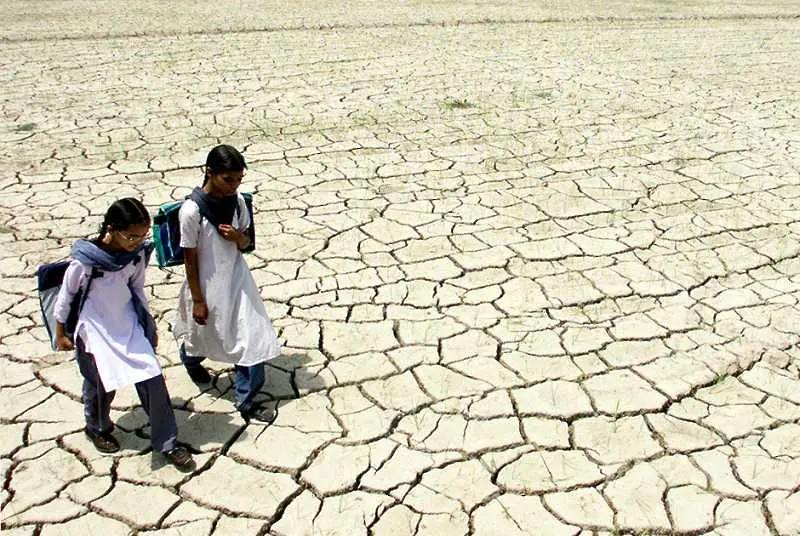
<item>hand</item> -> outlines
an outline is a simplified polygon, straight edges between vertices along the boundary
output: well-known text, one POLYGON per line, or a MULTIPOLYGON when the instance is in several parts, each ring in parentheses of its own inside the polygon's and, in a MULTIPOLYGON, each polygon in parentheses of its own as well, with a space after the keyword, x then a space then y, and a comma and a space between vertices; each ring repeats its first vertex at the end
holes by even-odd
POLYGON ((73 350, 74 346, 73 342, 66 336, 59 336, 56 340, 56 349, 60 351, 73 350))
POLYGON ((203 302, 194 302, 193 307, 192 315, 195 322, 200 325, 205 325, 207 321, 208 315, 208 310, 207 305, 203 302))
POLYGON ((241 243, 245 236, 244 233, 240 232, 235 228, 230 225, 222 224, 218 226, 219 231, 223 238, 229 241, 236 242, 237 244, 241 243))
POLYGON ((158 333, 154 333, 153 348, 155 350, 157 348, 159 341, 158 333))

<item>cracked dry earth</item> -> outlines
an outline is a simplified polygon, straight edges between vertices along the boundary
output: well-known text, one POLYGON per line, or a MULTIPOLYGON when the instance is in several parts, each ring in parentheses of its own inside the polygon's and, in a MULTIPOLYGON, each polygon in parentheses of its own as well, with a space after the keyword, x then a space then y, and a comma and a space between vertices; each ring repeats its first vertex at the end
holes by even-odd
POLYGON ((346 536, 709 534, 718 536, 800 534, 800 228, 799 11, 748 17, 500 23, 259 31, 206 35, 27 39, 16 34, 2 44, 0 153, 0 438, 4 536, 99 534, 346 536), (220 141, 242 148, 250 166, 242 189, 256 193, 257 252, 247 258, 286 349, 271 365, 262 398, 278 407, 273 425, 245 425, 233 410, 230 369, 214 368, 214 384, 201 390, 184 374, 168 332, 183 274, 149 268, 147 289, 163 335, 159 352, 179 422, 179 437, 196 452, 197 470, 182 474, 149 451, 147 421, 131 388, 119 392, 113 411, 122 452, 100 456, 82 434, 79 374, 70 354, 50 352, 39 315, 33 276, 37 264, 66 257, 72 240, 92 233, 111 200, 133 194, 153 209, 198 185, 204 154, 220 141))

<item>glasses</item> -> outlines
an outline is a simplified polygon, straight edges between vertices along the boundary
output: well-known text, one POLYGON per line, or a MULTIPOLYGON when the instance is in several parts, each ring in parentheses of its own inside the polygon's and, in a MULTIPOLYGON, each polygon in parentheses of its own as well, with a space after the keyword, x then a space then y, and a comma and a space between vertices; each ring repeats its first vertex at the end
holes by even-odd
POLYGON ((141 235, 131 234, 127 234, 120 231, 116 232, 125 240, 130 243, 140 242, 150 237, 152 233, 148 233, 141 235))

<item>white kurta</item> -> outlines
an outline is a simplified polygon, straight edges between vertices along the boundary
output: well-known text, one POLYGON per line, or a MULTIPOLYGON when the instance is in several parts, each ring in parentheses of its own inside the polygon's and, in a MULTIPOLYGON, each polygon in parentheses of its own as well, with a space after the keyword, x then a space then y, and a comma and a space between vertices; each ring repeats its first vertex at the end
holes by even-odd
MULTIPOLYGON (((143 251, 136 265, 132 262, 119 271, 103 271, 93 278, 76 326, 76 337, 84 342, 86 352, 93 355, 102 384, 106 391, 112 391, 160 375, 161 367, 138 319, 134 309, 129 282, 143 304, 147 304, 143 290, 146 266, 143 251)), ((73 297, 86 283, 91 273, 91 267, 73 259, 67 270, 55 306, 54 317, 60 322, 66 321, 73 297)))
MULTIPOLYGON (((201 217, 198 206, 194 201, 186 199, 179 212, 181 239, 181 248, 197 248, 200 286, 209 312, 207 323, 202 326, 194 322, 192 313, 193 303, 188 281, 184 281, 180 294, 173 331, 175 338, 184 342, 187 354, 242 366, 251 366, 276 357, 280 354, 281 346, 262 301, 257 287, 244 258, 235 242, 225 240, 207 219, 201 217)), ((250 218, 243 196, 238 195, 239 207, 234 217, 233 226, 243 232, 249 228, 250 218)))

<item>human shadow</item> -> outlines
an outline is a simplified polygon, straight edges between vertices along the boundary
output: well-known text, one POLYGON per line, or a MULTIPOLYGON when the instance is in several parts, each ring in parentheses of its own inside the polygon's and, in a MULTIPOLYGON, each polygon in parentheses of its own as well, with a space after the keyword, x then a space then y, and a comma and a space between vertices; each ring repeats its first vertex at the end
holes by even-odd
MULTIPOLYGON (((318 370, 322 368, 321 364, 314 365, 312 371, 305 368, 314 362, 308 354, 301 352, 294 352, 281 355, 265 363, 265 383, 255 396, 254 401, 261 403, 283 403, 299 398, 301 391, 307 392, 324 388, 324 383, 317 375, 318 370)), ((210 371, 213 377, 210 385, 195 384, 198 394, 210 396, 215 396, 217 400, 229 402, 232 408, 235 402, 235 389, 234 384, 235 372, 233 366, 228 366, 210 371)), ((180 405, 174 401, 173 406, 180 405)), ((194 400, 188 402, 191 406, 194 400)), ((204 364, 208 363, 207 359, 204 364)))
MULTIPOLYGON (((266 379, 264 385, 254 398, 254 403, 270 407, 274 410, 277 419, 281 409, 307 393, 320 390, 325 388, 325 383, 318 373, 326 366, 319 361, 315 362, 308 353, 294 351, 279 356, 266 363, 266 379)), ((234 370, 230 368, 217 377, 217 387, 222 390, 221 399, 228 401, 233 405, 235 401, 234 370)))
MULTIPOLYGON (((178 428, 178 441, 196 454, 219 451, 234 442, 247 425, 235 409, 234 370, 232 366, 222 368, 219 363, 209 364, 212 380, 210 384, 192 384, 182 365, 169 367, 168 389, 173 390, 171 384, 177 384, 176 389, 180 394, 171 398, 178 428)), ((301 392, 315 391, 326 387, 317 373, 325 366, 320 363, 313 363, 313 359, 306 353, 293 350, 266 362, 266 380, 253 402, 272 407, 277 418, 282 408, 301 396, 301 392)), ((117 422, 122 429, 135 430, 136 436, 149 438, 149 423, 140 406, 119 417, 117 422)), ((163 457, 154 456, 154 463, 160 462, 163 457)))

